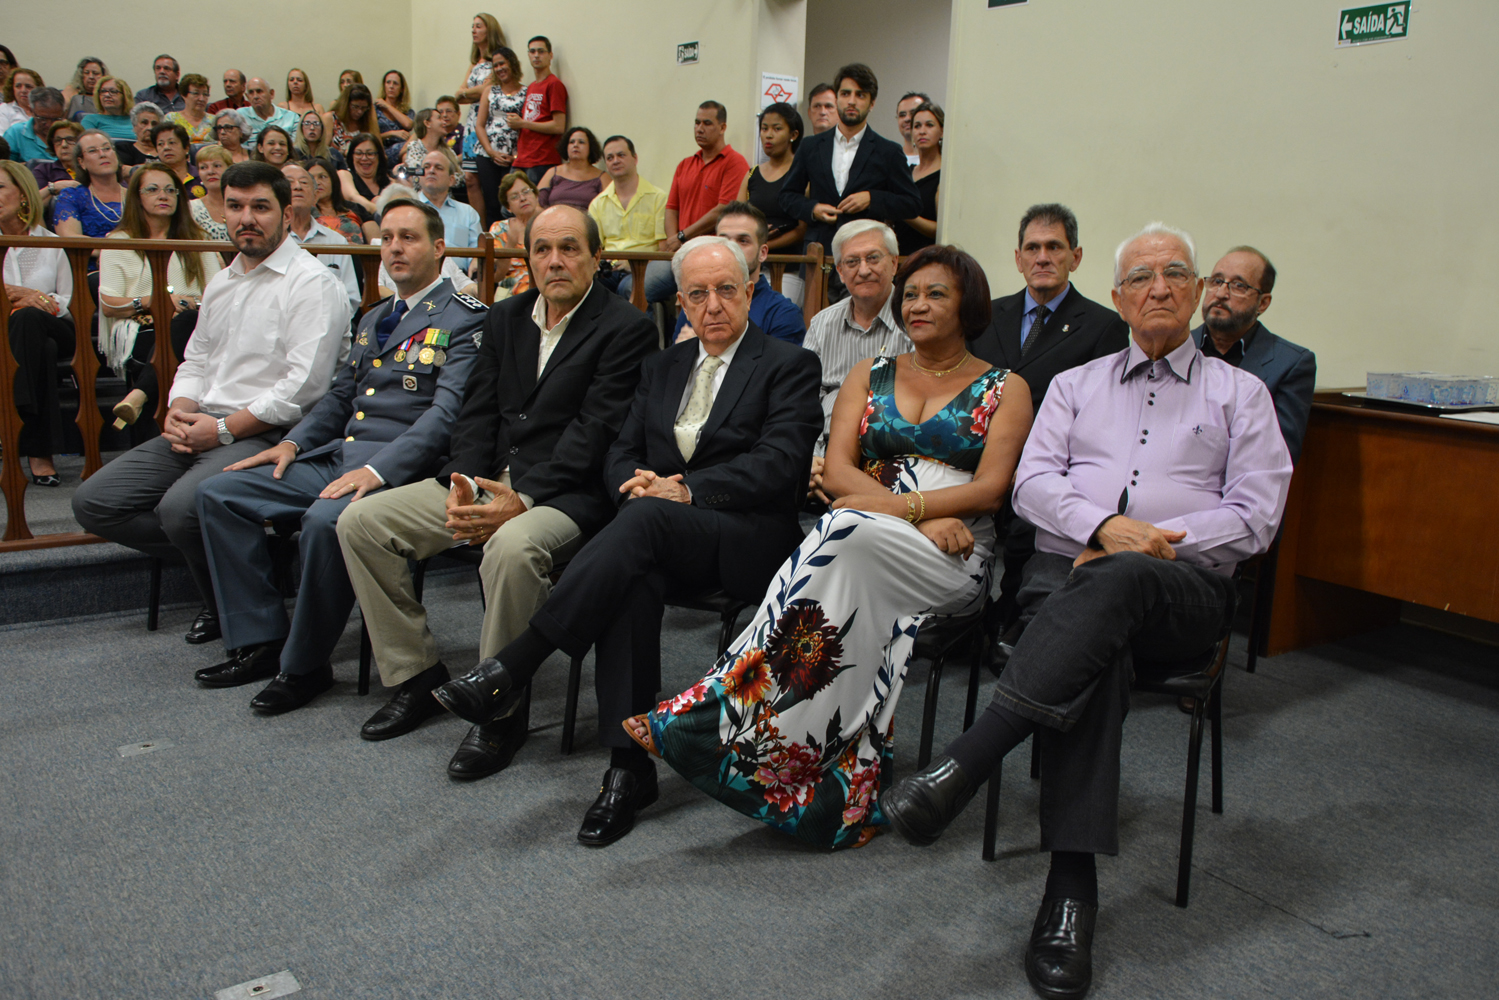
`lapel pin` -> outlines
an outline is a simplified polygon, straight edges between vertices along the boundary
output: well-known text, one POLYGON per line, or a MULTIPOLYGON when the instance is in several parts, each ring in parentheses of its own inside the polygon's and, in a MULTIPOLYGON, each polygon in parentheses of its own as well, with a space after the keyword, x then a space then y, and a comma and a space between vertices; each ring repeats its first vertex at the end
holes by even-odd
POLYGON ((429 300, 422 302, 429 312, 436 308, 435 303, 429 300))
POLYGON ((1070 331, 1070 325, 1064 324, 1061 332, 1064 334, 1070 331))

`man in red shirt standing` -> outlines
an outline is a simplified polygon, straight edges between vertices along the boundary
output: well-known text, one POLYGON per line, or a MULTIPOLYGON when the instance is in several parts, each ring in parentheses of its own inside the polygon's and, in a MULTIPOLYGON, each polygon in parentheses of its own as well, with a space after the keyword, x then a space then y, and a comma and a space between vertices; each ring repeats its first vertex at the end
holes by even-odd
POLYGON ((539 182, 549 168, 562 162, 556 147, 556 139, 567 127, 568 90, 550 70, 553 56, 550 40, 545 36, 535 36, 528 43, 528 56, 535 75, 534 81, 527 86, 522 114, 507 114, 508 125, 520 133, 513 165, 515 169, 525 170, 534 183, 539 182))
MULTIPOLYGON (((683 159, 676 168, 666 204, 664 226, 667 236, 659 247, 673 253, 688 240, 700 235, 714 235, 718 218, 724 206, 737 199, 740 185, 749 168, 747 161, 725 141, 726 107, 710 99, 699 106, 694 120, 694 138, 699 148, 697 152, 683 159)), ((647 300, 652 303, 663 301, 677 290, 668 261, 653 261, 647 268, 645 286, 647 300)))

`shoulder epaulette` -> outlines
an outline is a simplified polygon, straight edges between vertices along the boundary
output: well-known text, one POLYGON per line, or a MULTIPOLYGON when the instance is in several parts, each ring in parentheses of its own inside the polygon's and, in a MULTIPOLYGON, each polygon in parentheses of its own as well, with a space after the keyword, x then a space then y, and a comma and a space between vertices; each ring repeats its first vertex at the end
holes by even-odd
POLYGON ((455 293, 452 297, 453 300, 458 302, 470 309, 477 312, 485 312, 490 308, 480 300, 472 296, 462 293, 455 293))

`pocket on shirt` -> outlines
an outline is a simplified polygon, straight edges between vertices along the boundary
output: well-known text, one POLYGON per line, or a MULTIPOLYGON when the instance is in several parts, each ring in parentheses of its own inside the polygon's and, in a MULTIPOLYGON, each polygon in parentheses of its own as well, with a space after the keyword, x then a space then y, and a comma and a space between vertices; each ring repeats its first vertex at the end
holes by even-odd
POLYGON ((1230 440, 1225 429, 1205 424, 1177 425, 1173 433, 1169 476, 1173 480, 1184 485, 1205 490, 1221 490, 1230 440))

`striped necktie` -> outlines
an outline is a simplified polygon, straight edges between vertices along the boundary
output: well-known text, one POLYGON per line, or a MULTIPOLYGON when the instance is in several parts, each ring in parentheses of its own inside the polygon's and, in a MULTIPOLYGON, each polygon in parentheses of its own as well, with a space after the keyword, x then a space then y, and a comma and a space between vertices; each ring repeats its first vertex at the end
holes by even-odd
POLYGON ((720 357, 706 356, 698 369, 687 404, 674 424, 674 435, 683 458, 690 461, 696 447, 698 436, 709 415, 713 400, 712 385, 714 376, 724 363, 720 357))

